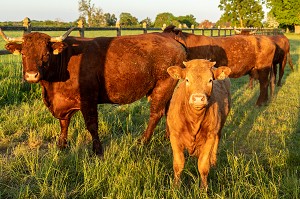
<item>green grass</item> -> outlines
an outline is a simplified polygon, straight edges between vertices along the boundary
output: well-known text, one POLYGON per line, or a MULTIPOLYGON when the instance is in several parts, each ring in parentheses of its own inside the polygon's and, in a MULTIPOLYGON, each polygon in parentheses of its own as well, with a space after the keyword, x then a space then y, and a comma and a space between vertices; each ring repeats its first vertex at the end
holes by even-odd
MULTIPOLYGON (((112 105, 99 105, 99 135, 105 147, 105 152, 103 160, 94 156, 91 152, 92 144, 90 135, 85 128, 82 116, 78 112, 72 119, 69 130, 69 147, 62 151, 57 148, 56 143, 60 128, 58 122, 50 113, 42 102, 40 85, 22 82, 21 57, 12 55, 0 56, 0 194, 0 198, 182 198, 300 198, 300 154, 299 150, 300 142, 300 39, 300 35, 288 34, 291 44, 291 54, 295 69, 293 73, 287 64, 282 87, 276 87, 276 95, 268 105, 258 108, 254 106, 258 96, 259 86, 256 82, 253 90, 247 89, 248 77, 232 79, 232 108, 224 128, 219 150, 217 167, 212 169, 209 175, 209 190, 208 194, 202 192, 199 188, 200 181, 198 172, 196 159, 188 156, 183 174, 181 187, 177 188, 173 186, 172 151, 169 141, 165 137, 165 117, 159 124, 149 145, 140 145, 137 141, 146 127, 149 114, 149 105, 144 98, 132 104, 120 106, 112 105)), ((0 41, 1 48, 4 42, 0 41)))

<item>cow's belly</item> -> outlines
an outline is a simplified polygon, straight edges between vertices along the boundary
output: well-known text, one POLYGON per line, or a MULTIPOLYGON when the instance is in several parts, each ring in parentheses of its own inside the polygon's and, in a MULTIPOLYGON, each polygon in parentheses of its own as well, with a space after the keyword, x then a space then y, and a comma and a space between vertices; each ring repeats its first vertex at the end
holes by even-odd
POLYGON ((133 70, 131 69, 127 71, 120 73, 116 72, 111 74, 107 74, 105 77, 105 89, 109 102, 113 103, 122 104, 128 104, 140 99, 151 91, 155 87, 156 79, 152 75, 150 71, 142 70, 142 68, 138 68, 133 70))

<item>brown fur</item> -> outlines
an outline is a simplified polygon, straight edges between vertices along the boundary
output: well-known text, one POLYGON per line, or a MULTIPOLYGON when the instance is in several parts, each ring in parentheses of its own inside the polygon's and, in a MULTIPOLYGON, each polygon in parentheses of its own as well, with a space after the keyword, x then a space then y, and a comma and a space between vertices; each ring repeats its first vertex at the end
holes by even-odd
POLYGON ((87 128, 92 135, 93 143, 93 151, 97 154, 102 155, 103 153, 101 144, 98 135, 98 123, 97 104, 105 103, 118 104, 129 104, 141 98, 146 95, 151 98, 150 115, 148 126, 141 139, 145 142, 149 141, 156 125, 165 112, 177 82, 168 75, 166 71, 169 66, 177 64, 182 64, 186 57, 186 53, 184 47, 164 33, 156 33, 132 36, 112 37, 103 37, 91 39, 85 38, 68 37, 62 42, 54 43, 50 42, 50 36, 42 33, 30 33, 24 37, 24 42, 18 46, 14 43, 9 43, 6 45, 8 50, 18 48, 22 53, 24 78, 28 81, 34 83, 40 82, 43 89, 43 98, 44 102, 54 116, 59 119, 61 127, 61 134, 58 143, 59 147, 65 147, 67 140, 67 135, 69 123, 72 116, 78 109, 82 112, 87 128))
MULTIPOLYGON (((258 37, 254 36, 244 36, 218 37, 210 37, 185 33, 174 29, 174 38, 187 47, 188 53, 188 60, 197 59, 207 59, 216 62, 216 67, 223 66, 228 66, 232 71, 230 77, 233 78, 237 78, 252 73, 257 73, 260 84, 260 94, 256 104, 260 106, 268 101, 268 92, 269 78, 268 78, 272 68, 272 60, 273 60, 276 47, 269 37, 263 36, 258 37)), ((274 88, 274 82, 271 80, 271 95, 273 94, 274 88)), ((167 28, 168 32, 170 32, 170 28, 167 28)))
MULTIPOLYGON (((277 84, 279 86, 281 86, 282 83, 281 82, 286 64, 287 60, 293 72, 293 64, 290 55, 290 45, 289 41, 287 37, 283 35, 275 35, 273 36, 269 36, 270 39, 275 43, 276 47, 276 49, 273 61, 274 73, 275 78, 276 78, 277 72, 277 64, 279 64, 279 78, 277 84)), ((250 31, 244 30, 243 29, 239 35, 249 35, 250 31)), ((249 87, 252 88, 253 84, 253 79, 255 79, 255 76, 254 78, 251 74, 250 79, 249 87)), ((257 35, 255 36, 259 36, 261 35, 257 35)))
POLYGON ((185 160, 184 155, 184 149, 188 150, 189 154, 198 158, 198 169, 201 176, 201 187, 207 189, 207 177, 211 166, 215 166, 216 162, 217 150, 222 128, 230 109, 231 100, 230 91, 230 80, 227 78, 231 70, 227 67, 220 67, 217 69, 211 69, 215 62, 210 62, 207 60, 192 60, 186 63, 186 68, 182 69, 179 67, 171 67, 167 70, 171 76, 176 79, 184 79, 175 91, 171 100, 170 106, 167 117, 167 123, 170 134, 170 139, 173 152, 173 161, 175 184, 179 183, 181 173, 184 167, 185 160), (211 80, 219 78, 223 80, 211 80))

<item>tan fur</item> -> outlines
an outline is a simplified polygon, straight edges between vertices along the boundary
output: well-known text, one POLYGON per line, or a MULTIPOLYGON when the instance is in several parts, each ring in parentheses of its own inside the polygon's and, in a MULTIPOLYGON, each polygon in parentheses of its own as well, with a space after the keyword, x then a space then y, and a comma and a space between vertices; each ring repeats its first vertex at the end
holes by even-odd
MULTIPOLYGON (((183 80, 175 91, 171 100, 170 106, 167 117, 167 123, 170 134, 170 139, 173 152, 173 158, 174 178, 175 184, 178 184, 180 179, 180 175, 184 167, 185 162, 183 150, 186 148, 190 155, 198 157, 198 169, 201 176, 201 187, 205 189, 207 188, 207 177, 211 166, 216 165, 217 157, 217 150, 222 128, 225 122, 230 109, 231 100, 230 91, 230 80, 227 78, 231 70, 227 67, 221 67, 217 69, 212 69, 212 63, 206 60, 192 60, 186 63, 186 69, 176 68, 181 72, 183 80), (208 99, 208 104, 202 107, 202 109, 195 109, 194 105, 190 103, 190 98, 194 96, 196 92, 200 96, 205 95, 208 99), (210 83, 210 79, 218 79, 220 78, 225 80, 214 80, 210 83), (225 73, 226 78, 222 77, 225 73)), ((174 70, 168 69, 168 71, 173 78, 175 68, 172 69, 174 70)))

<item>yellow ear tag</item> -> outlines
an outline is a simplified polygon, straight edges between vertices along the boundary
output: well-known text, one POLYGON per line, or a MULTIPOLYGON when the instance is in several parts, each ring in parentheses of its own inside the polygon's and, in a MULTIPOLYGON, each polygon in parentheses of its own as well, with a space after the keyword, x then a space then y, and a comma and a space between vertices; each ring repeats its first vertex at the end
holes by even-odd
POLYGON ((15 50, 13 53, 13 55, 20 55, 20 51, 19 50, 15 50))
POLYGON ((225 73, 222 71, 223 72, 219 75, 218 80, 224 80, 226 77, 225 73))
POLYGON ((58 55, 59 53, 58 49, 55 49, 53 52, 54 55, 58 55))

